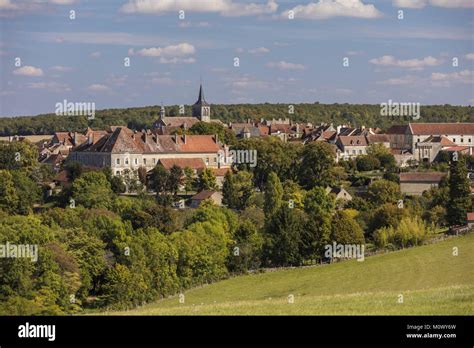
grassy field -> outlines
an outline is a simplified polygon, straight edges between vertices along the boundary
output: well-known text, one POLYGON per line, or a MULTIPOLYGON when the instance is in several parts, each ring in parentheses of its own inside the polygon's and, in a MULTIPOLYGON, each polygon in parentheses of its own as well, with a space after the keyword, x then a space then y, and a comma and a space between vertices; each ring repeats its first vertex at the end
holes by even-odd
POLYGON ((178 295, 129 311, 106 313, 117 315, 370 315, 435 315, 439 314, 466 315, 474 315, 474 233, 463 237, 452 238, 442 242, 365 258, 365 262, 346 261, 324 266, 290 269, 236 277, 185 292, 185 304, 179 303, 178 295), (453 247, 458 247, 459 256, 453 256, 453 247), (294 298, 294 302, 288 301, 291 294, 294 298), (401 296, 403 296, 403 303, 399 303, 401 296))

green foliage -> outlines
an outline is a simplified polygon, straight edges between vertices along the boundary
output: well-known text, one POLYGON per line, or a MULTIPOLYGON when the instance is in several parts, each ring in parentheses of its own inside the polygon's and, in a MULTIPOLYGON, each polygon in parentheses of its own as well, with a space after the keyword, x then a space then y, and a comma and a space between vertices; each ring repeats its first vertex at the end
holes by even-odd
POLYGON ((337 211, 332 220, 332 227, 331 231, 330 240, 339 244, 358 244, 360 245, 365 243, 363 231, 355 219, 352 218, 347 212, 343 211, 337 211))
POLYGON ((304 221, 304 213, 298 209, 291 209, 286 205, 282 205, 279 210, 275 212, 265 229, 265 244, 263 252, 263 256, 267 264, 271 266, 294 266, 301 265, 303 258, 300 251, 302 240, 302 235, 305 228, 304 221))
POLYGON ((229 254, 228 263, 228 269, 233 272, 239 273, 243 273, 249 270, 255 270, 260 266, 261 260, 261 254, 264 240, 262 236, 254 225, 248 221, 243 221, 237 229, 233 237, 234 241, 231 246, 231 250, 229 254))
POLYGON ((89 172, 84 174, 79 178, 75 180, 72 186, 72 197, 76 203, 88 208, 106 208, 111 207, 112 201, 112 190, 110 184, 105 175, 101 172, 89 172))
POLYGON ((37 147, 27 141, 16 141, 7 143, 0 142, 0 169, 7 169, 11 170, 20 169, 30 170, 37 166, 38 162, 38 152, 37 147))
MULTIPOLYGON (((47 114, 25 117, 5 117, 0 119, 0 136, 20 134, 22 135, 51 134, 56 131, 83 131, 89 126, 95 129, 105 129, 109 126, 123 124, 134 130, 140 130, 153 123, 159 116, 161 105, 155 105, 146 107, 97 110, 94 120, 88 120, 86 116, 81 117, 73 116, 58 116, 54 114, 47 114)), ((335 124, 363 124, 369 127, 378 127, 386 129, 395 124, 406 123, 413 120, 390 117, 380 116, 380 105, 356 104, 357 105, 346 104, 299 103, 295 105, 295 114, 291 117, 298 122, 309 122, 316 124, 323 122, 331 122, 335 124)), ((245 121, 249 118, 256 119, 269 117, 280 118, 288 117, 288 108, 286 104, 266 104, 213 104, 211 110, 211 117, 226 122, 240 122, 245 121)), ((421 121, 426 122, 472 122, 472 106, 431 105, 421 107, 421 121)), ((169 115, 179 115, 179 104, 166 106, 169 115)), ((185 104, 185 109, 190 113, 191 106, 185 104)))
POLYGON ((252 173, 245 171, 239 171, 236 175, 229 171, 226 173, 223 186, 223 203, 232 209, 242 210, 249 206, 253 203, 254 194, 253 181, 253 177, 252 173))
POLYGON ((380 161, 375 157, 367 155, 361 155, 363 156, 359 156, 356 158, 356 162, 357 170, 360 171, 371 171, 380 167, 380 161))
POLYGON ((264 198, 264 211, 267 218, 270 218, 275 212, 279 210, 282 204, 283 192, 283 188, 279 179, 275 172, 271 172, 268 177, 265 187, 264 198))
POLYGON ((377 246, 381 248, 384 248, 392 245, 398 248, 403 248, 422 244, 429 232, 428 228, 421 218, 417 217, 405 217, 400 221, 399 225, 395 228, 391 226, 378 229, 374 234, 374 240, 377 246))
POLYGON ((16 193, 14 184, 13 177, 10 171, 6 170, 0 170, 0 208, 8 212, 15 212, 17 206, 19 201, 19 197, 16 193))
POLYGON ((331 174, 334 163, 334 152, 329 144, 321 142, 312 142, 304 147, 302 161, 299 170, 299 180, 301 185, 307 189, 311 189, 315 186, 324 186, 322 187, 330 186, 333 182, 333 178, 331 174))
POLYGON ((217 188, 217 183, 216 178, 211 169, 207 168, 205 168, 199 175, 197 182, 197 189, 198 191, 209 190, 213 190, 217 188))
POLYGON ((470 197, 470 189, 469 180, 467 176, 467 169, 465 157, 460 157, 458 161, 452 161, 450 168, 449 183, 449 199, 447 207, 448 221, 450 225, 463 225, 466 223, 467 213, 471 211, 472 207, 472 203, 470 197))
POLYGON ((377 180, 373 182, 373 183, 369 185, 367 194, 369 201, 375 205, 375 206, 380 205, 386 203, 396 203, 400 196, 400 192, 399 185, 391 181, 383 180, 377 180))

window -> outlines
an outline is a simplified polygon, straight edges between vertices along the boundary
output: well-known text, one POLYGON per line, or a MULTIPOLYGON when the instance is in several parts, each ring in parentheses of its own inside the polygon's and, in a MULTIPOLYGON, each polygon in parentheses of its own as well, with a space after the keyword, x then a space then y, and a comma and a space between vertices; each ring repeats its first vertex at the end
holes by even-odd
POLYGON ((453 140, 451 141, 456 142, 456 139, 454 138, 451 139, 453 140))
POLYGON ((120 160, 118 157, 116 160, 116 164, 119 165, 120 165, 120 160))
POLYGON ((352 153, 355 154, 356 154, 356 150, 352 150, 352 153))
POLYGON ((116 171, 116 175, 120 175, 120 171, 116 171))
POLYGON ((127 157, 125 160, 125 164, 128 165, 129 164, 129 160, 127 157))
POLYGON ((206 166, 210 165, 209 164, 209 158, 206 158, 206 166))
POLYGON ((359 150, 359 154, 362 154, 362 150, 359 150))
POLYGON ((156 160, 157 159, 153 158, 153 164, 156 164, 156 160))
POLYGON ((136 157, 134 160, 135 165, 138 165, 138 160, 136 157))
POLYGON ((461 137, 460 142, 463 143, 464 139, 462 138, 461 137))
POLYGON ((143 159, 143 162, 145 166, 146 164, 146 159, 143 159))

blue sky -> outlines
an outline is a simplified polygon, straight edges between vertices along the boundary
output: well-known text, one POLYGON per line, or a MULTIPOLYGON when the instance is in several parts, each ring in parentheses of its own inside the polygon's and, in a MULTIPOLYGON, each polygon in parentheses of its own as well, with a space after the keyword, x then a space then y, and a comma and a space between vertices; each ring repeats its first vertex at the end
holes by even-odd
POLYGON ((197 97, 199 81, 203 81, 206 98, 210 103, 308 102, 335 103, 380 103, 389 101, 465 105, 474 104, 474 0, 248 0, 6 0, 0 0, 0 60, 1 64, 0 116, 31 115, 54 112, 56 103, 66 100, 72 102, 95 102, 97 109, 166 104, 192 104, 197 97), (403 11, 403 19, 397 19, 399 9, 403 11), (131 66, 125 66, 124 59, 129 57, 131 66), (234 58, 239 58, 239 67, 234 66, 234 58), (343 66, 344 58, 348 58, 348 66, 343 66), (70 18, 71 10, 75 12, 75 19, 70 18), (453 67, 453 58, 457 59, 458 65, 453 67), (185 19, 178 18, 182 9, 185 19), (21 65, 14 65, 19 57, 21 65))

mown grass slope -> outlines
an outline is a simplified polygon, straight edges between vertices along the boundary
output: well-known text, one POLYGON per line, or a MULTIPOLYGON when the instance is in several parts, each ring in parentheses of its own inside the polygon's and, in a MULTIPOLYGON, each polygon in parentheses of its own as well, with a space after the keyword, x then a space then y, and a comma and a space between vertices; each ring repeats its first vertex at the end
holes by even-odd
POLYGON ((178 295, 133 310, 107 313, 118 315, 302 315, 401 315, 405 314, 424 315, 450 314, 461 315, 474 315, 474 233, 470 235, 449 239, 439 243, 368 257, 362 262, 351 260, 323 266, 289 269, 236 277, 185 292, 185 303, 179 303, 178 295), (458 256, 453 256, 453 247, 458 247, 458 256), (294 303, 289 303, 289 295, 294 295, 294 303), (400 295, 403 295, 403 303, 399 303, 400 295))

